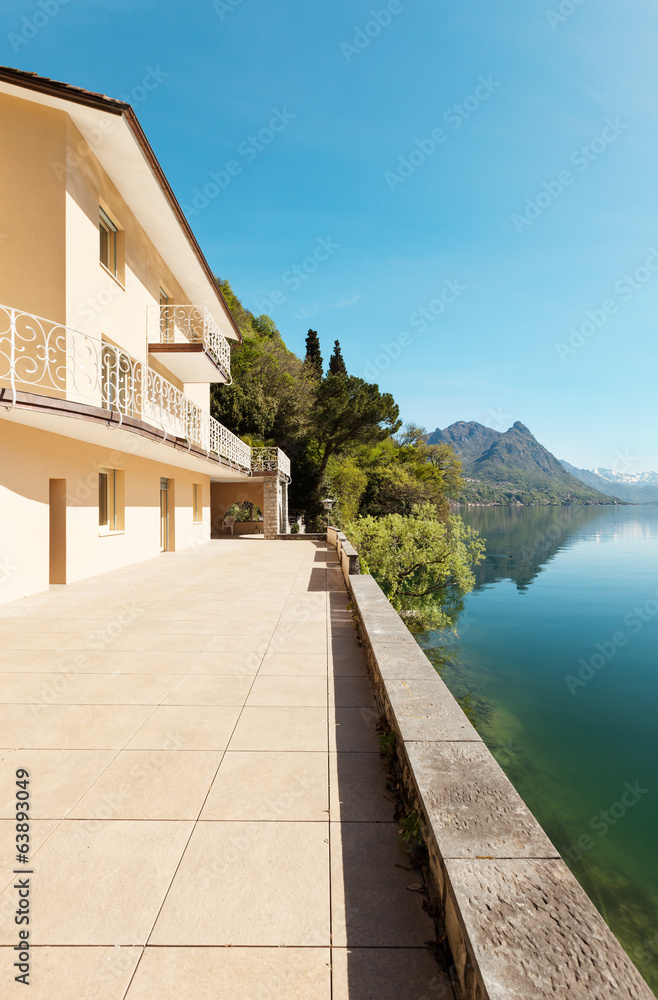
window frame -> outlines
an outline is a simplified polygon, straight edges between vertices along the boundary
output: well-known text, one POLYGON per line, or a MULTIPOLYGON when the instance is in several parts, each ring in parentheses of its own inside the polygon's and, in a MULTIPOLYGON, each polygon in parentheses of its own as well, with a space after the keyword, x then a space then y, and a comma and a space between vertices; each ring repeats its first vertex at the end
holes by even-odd
POLYGON ((125 527, 124 522, 125 514, 124 491, 124 471, 105 467, 99 467, 98 472, 98 495, 99 535, 103 536, 124 533, 125 527))
POLYGON ((203 523, 203 484, 197 483, 193 483, 193 523, 198 524, 203 523))
POLYGON ((104 532, 109 532, 111 519, 109 510, 110 504, 109 492, 110 488, 110 474, 109 470, 99 470, 98 477, 98 497, 99 519, 99 531, 104 532))
POLYGON ((174 329, 173 318, 170 313, 170 309, 173 305, 173 299, 165 284, 160 281, 159 286, 160 331, 160 336, 164 342, 171 342, 175 339, 174 334, 174 329), (163 317, 163 308, 165 311, 163 317))
POLYGON ((103 208, 99 205, 99 259, 102 266, 115 278, 119 281, 119 253, 118 238, 119 228, 115 222, 103 208), (108 246, 108 258, 107 263, 103 258, 103 244, 102 246, 103 233, 107 234, 106 235, 108 246))

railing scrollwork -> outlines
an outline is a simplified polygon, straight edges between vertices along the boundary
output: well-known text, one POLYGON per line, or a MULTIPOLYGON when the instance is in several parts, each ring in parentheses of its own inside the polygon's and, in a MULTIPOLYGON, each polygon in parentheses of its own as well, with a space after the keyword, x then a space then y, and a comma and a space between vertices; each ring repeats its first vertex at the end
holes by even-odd
POLYGON ((202 343, 204 347, 215 363, 226 375, 230 380, 230 346, 206 306, 184 304, 170 304, 147 306, 147 339, 149 343, 175 344, 202 343))
POLYGON ((266 471, 269 472, 277 472, 288 479, 289 482, 291 478, 291 467, 289 457, 280 449, 276 447, 265 447, 263 448, 252 448, 252 472, 266 471))
POLYGON ((17 391, 26 392, 94 406, 118 414, 120 423, 128 416, 162 428, 164 435, 186 439, 189 448, 196 447, 205 451, 208 457, 222 458, 241 471, 251 473, 251 449, 185 394, 153 369, 116 346, 50 320, 0 304, 0 384, 11 389, 11 408, 15 405, 17 391))

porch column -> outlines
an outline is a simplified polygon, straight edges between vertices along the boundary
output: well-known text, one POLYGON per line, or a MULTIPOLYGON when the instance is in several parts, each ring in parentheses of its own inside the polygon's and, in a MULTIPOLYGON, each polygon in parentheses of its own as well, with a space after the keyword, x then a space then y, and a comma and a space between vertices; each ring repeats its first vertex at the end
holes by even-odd
POLYGON ((281 509, 280 533, 288 534, 290 531, 288 516, 288 484, 285 480, 281 480, 280 483, 281 509))
POLYGON ((278 474, 266 476, 263 481, 264 504, 263 508, 264 528, 264 533, 265 539, 275 539, 279 533, 279 487, 278 474))

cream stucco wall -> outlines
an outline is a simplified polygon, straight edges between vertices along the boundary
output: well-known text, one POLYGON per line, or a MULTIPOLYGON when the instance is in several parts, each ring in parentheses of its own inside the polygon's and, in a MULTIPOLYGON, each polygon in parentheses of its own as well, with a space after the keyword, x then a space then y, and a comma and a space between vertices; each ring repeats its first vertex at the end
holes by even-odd
MULTIPOLYGON (((147 361, 147 308, 159 304, 160 288, 164 288, 174 304, 189 304, 189 300, 176 278, 101 165, 96 155, 107 133, 99 131, 86 140, 68 117, 66 123, 66 144, 68 163, 66 174, 66 200, 67 324, 99 339, 106 337, 142 362, 147 361), (119 241, 122 249, 121 280, 117 280, 100 264, 98 221, 100 205, 122 230, 119 241)), ((205 409, 209 411, 209 384, 182 384, 164 365, 151 362, 153 367, 205 409)), ((117 125, 110 120, 105 127, 109 130, 117 125)))
MULTIPOLYGON (((0 159, 0 302, 72 327, 100 340, 106 339, 147 364, 147 307, 159 304, 160 287, 165 288, 173 304, 189 304, 189 298, 100 163, 103 143, 120 122, 111 115, 105 116, 101 127, 85 138, 67 114, 41 106, 27 99, 0 94, 0 125, 5 153, 0 159), (99 205, 118 223, 122 262, 118 281, 99 261, 99 205)), ((167 368, 153 361, 152 366, 205 410, 209 410, 209 383, 182 384, 167 368)), ((50 381, 31 387, 40 393, 48 389, 50 381)))
POLYGON ((146 361, 146 328, 147 306, 159 304, 159 289, 162 284, 176 303, 188 303, 189 299, 101 165, 94 151, 102 149, 103 133, 94 134, 92 143, 84 138, 68 116, 66 122, 66 143, 69 161, 76 164, 66 173, 66 217, 67 231, 66 252, 68 280, 67 289, 67 310, 68 324, 96 337, 106 335, 139 360, 146 361), (119 283, 99 262, 99 204, 103 207, 123 232, 125 270, 123 283, 119 283))
POLYGON ((66 307, 65 291, 66 287, 64 185, 63 173, 56 168, 64 162, 66 117, 65 113, 0 94, 0 116, 2 143, 0 165, 0 303, 36 314, 61 323, 65 321, 66 307))
POLYGON ((0 491, 0 603, 43 591, 49 587, 49 511, 47 499, 38 499, 27 496, 4 485, 5 476, 1 474, 0 491))
MULTIPOLYGON (((176 304, 190 301, 101 164, 102 144, 118 122, 106 115, 103 126, 85 138, 67 114, 32 102, 27 91, 24 98, 0 94, 0 123, 4 153, 0 160, 0 303, 53 320, 117 345, 147 364, 147 306, 158 304, 161 284, 176 304), (98 219, 100 204, 121 228, 125 262, 118 281, 100 264, 98 219)), ((210 478, 169 465, 122 452, 108 453, 104 448, 2 419, 0 411, 0 602, 39 592, 48 587, 51 525, 49 498, 63 494, 51 481, 66 480, 66 579, 70 582, 160 555, 159 478, 174 480, 175 509, 173 531, 176 548, 188 548, 210 538, 210 478), (125 531, 103 536, 98 527, 98 469, 110 467, 125 471, 125 531), (192 523, 193 483, 201 483, 205 516, 201 524, 192 523)), ((182 384, 169 370, 153 360, 151 366, 205 409, 209 409, 209 384, 182 384)), ((71 388, 39 373, 39 378, 16 388, 61 398, 71 388)), ((65 365, 53 366, 59 372, 66 372, 65 365)))
POLYGON ((177 551, 201 544, 210 538, 210 478, 206 476, 118 451, 112 452, 102 448, 4 420, 0 418, 0 603, 47 590, 49 577, 49 485, 51 479, 66 479, 66 580, 72 582, 160 555, 160 477, 172 479, 175 485, 175 542, 177 551), (98 521, 98 471, 103 468, 116 468, 125 472, 125 532, 107 535, 100 535, 98 521), (203 522, 193 522, 193 483, 202 484, 203 522))
POLYGON ((199 406, 208 412, 210 409, 210 385, 207 383, 185 383, 183 387, 185 393, 199 406))

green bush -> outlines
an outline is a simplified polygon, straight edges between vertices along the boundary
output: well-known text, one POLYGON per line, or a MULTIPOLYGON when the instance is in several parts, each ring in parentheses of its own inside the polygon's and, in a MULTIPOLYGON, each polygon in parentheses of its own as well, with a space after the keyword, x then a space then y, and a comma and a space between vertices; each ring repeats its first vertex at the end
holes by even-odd
POLYGON ((369 516, 354 519, 345 526, 345 532, 359 552, 362 570, 373 575, 411 631, 438 630, 452 627, 461 610, 464 595, 471 591, 475 583, 473 567, 484 558, 485 543, 474 529, 466 527, 460 517, 451 514, 447 519, 439 519, 432 503, 414 505, 410 516, 391 514, 377 518, 369 516))

